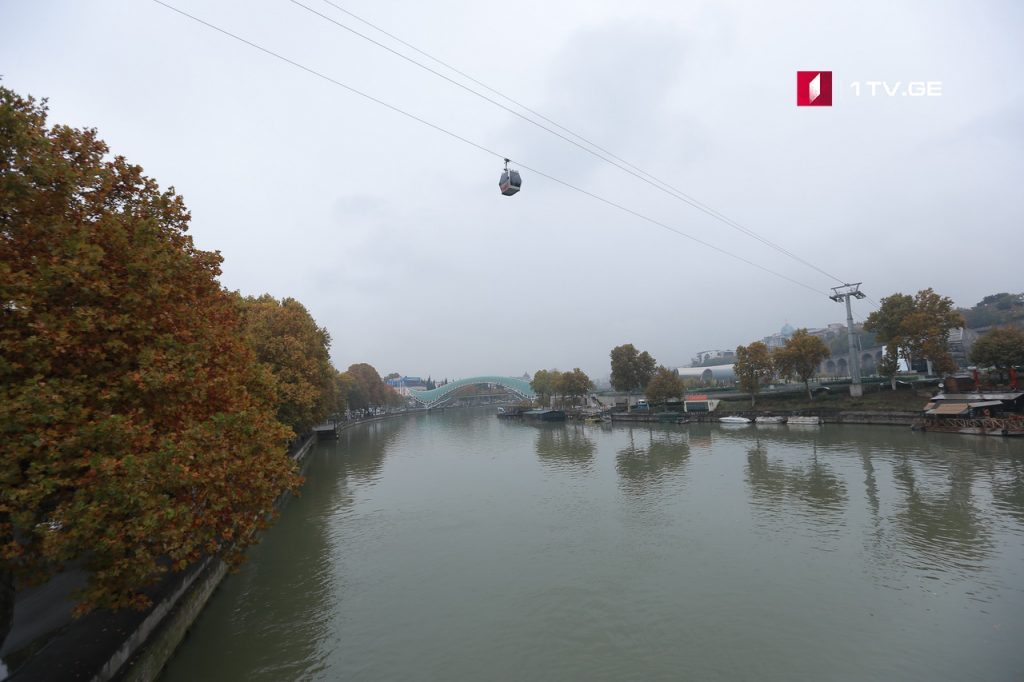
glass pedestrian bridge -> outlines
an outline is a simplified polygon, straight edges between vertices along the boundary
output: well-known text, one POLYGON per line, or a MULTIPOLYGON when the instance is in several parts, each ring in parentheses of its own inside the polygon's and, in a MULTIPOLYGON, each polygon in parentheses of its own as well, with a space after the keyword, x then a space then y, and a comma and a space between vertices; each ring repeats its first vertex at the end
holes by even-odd
POLYGON ((520 378, 497 376, 479 376, 450 382, 442 386, 429 390, 409 390, 409 396, 425 407, 430 408, 439 406, 451 398, 454 391, 466 386, 488 384, 501 386, 522 399, 531 400, 537 396, 528 382, 520 378))

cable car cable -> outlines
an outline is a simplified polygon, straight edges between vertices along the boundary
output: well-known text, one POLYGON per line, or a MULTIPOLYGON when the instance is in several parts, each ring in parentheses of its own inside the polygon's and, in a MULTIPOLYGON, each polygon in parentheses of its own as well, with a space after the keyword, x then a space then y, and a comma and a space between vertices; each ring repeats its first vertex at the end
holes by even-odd
MULTIPOLYGON (((160 0, 151 1, 198 23, 333 84, 451 137, 484 152, 504 160, 505 156, 480 144, 355 88, 229 31, 213 24, 160 0)), ((698 238, 660 221, 537 169, 518 163, 521 167, 548 179, 671 232, 700 244, 820 295, 828 295, 828 293, 759 264, 746 258, 698 238)))
POLYGON ((618 156, 583 136, 560 124, 439 59, 367 21, 329 0, 322 0, 327 4, 436 62, 573 136, 603 153, 597 152, 545 126, 515 110, 348 26, 296 0, 288 0, 293 4, 405 60, 494 105, 612 165, 676 199, 684 202, 723 223, 837 282, 845 284, 845 280, 825 270, 766 238, 675 187, 618 156))

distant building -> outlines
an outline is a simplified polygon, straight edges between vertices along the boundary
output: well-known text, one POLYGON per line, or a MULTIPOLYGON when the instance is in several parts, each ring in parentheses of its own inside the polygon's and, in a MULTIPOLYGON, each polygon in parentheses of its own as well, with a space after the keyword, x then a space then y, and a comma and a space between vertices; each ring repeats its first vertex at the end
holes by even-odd
POLYGON ((386 383, 397 391, 400 395, 408 397, 410 389, 422 390, 427 388, 427 383, 420 377, 414 377, 404 376, 399 378, 385 380, 386 383))
POLYGON ((729 364, 735 361, 735 350, 705 350, 697 353, 692 360, 692 366, 696 367, 700 366, 722 364, 729 364))
POLYGON ((735 380, 734 364, 728 364, 700 367, 685 367, 677 368, 676 371, 681 378, 686 379, 696 379, 704 385, 711 385, 721 382, 730 382, 735 380))

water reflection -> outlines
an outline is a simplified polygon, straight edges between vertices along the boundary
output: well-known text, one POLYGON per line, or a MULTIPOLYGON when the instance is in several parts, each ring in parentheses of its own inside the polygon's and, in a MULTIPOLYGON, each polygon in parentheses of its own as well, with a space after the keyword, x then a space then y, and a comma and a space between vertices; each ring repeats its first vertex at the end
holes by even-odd
POLYGON ((846 484, 834 473, 830 464, 821 460, 815 446, 808 462, 800 464, 787 464, 780 460, 773 461, 769 457, 767 446, 758 440, 747 451, 746 474, 751 493, 752 500, 756 506, 773 510, 795 511, 819 523, 841 525, 844 508, 848 500, 846 484))
POLYGON ((676 679, 683 668, 699 679, 812 679, 823 676, 838 679, 1010 679, 1024 664, 1018 637, 1024 629, 1024 443, 996 443, 895 429, 851 427, 722 429, 713 424, 590 427, 570 425, 534 428, 485 415, 453 412, 362 426, 314 452, 304 495, 288 504, 249 565, 222 585, 186 644, 172 679, 475 679, 483 669, 494 679, 676 679))
POLYGON ((642 494, 682 468, 690 457, 690 446, 685 432, 672 430, 658 431, 651 429, 643 430, 628 428, 629 445, 618 450, 616 456, 616 469, 624 489, 631 493, 642 494))
POLYGON ((581 425, 547 424, 538 424, 535 449, 540 461, 556 468, 572 468, 588 470, 592 468, 596 446, 593 440, 589 438, 581 425))
POLYGON ((1024 463, 1019 459, 1014 459, 1007 462, 1006 466, 999 470, 992 473, 992 494, 998 508, 1012 517, 1020 524, 1024 524, 1024 463))
MULTIPOLYGON (((341 459, 344 464, 341 477, 336 480, 343 482, 347 477, 362 482, 374 481, 378 478, 387 453, 409 422, 409 419, 393 419, 360 424, 352 427, 341 432, 338 441, 325 444, 325 448, 341 459)), ((417 416, 418 420, 426 416, 417 416)))
POLYGON ((975 504, 972 492, 976 467, 976 458, 967 454, 938 462, 904 456, 893 462, 893 475, 895 486, 904 495, 895 516, 896 525, 913 561, 921 568, 951 567, 962 568, 978 568, 988 555, 992 542, 990 525, 984 522, 975 504))

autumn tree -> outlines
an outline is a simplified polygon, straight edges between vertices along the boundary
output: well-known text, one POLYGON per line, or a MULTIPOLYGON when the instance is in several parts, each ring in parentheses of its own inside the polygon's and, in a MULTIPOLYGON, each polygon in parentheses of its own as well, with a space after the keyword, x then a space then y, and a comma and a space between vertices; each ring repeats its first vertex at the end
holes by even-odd
POLYGON ((1017 327, 1006 326, 995 327, 973 344, 970 357, 972 362, 983 367, 995 367, 1000 373, 1001 378, 1005 378, 1005 371, 1011 367, 1024 366, 1024 330, 1017 327))
POLYGON ((618 391, 625 391, 630 394, 635 391, 643 390, 647 385, 653 376, 657 365, 655 359, 646 351, 640 352, 631 344, 625 344, 614 348, 610 351, 611 365, 611 383, 613 388, 618 391))
POLYGON ((745 346, 738 346, 736 350, 736 361, 734 365, 734 370, 741 389, 749 393, 751 397, 751 406, 756 408, 756 397, 760 390, 763 383, 774 376, 775 370, 772 354, 764 343, 758 341, 745 346))
POLYGON ((823 340, 808 333, 807 329, 797 329, 790 337, 781 348, 775 350, 773 360, 776 371, 783 376, 798 380, 805 384, 805 388, 809 399, 813 399, 809 385, 810 379, 815 375, 820 364, 832 354, 823 340))
POLYGON ((549 406, 551 398, 559 392, 559 383, 562 373, 556 369, 546 370, 543 369, 536 372, 530 382, 531 387, 538 396, 540 404, 549 406))
POLYGON ((878 341, 895 347, 899 356, 910 366, 915 357, 924 357, 940 371, 946 371, 956 367, 948 350, 948 334, 951 329, 963 326, 963 317, 954 309, 952 300, 937 294, 929 288, 920 291, 914 296, 897 293, 881 299, 879 308, 868 316, 864 324, 864 329, 875 334, 878 341))
POLYGON ((665 403, 672 398, 680 398, 685 392, 685 386, 678 373, 663 366, 659 366, 647 386, 645 392, 647 398, 651 404, 665 403))
MULTIPOLYGON (((235 560, 267 519, 277 496, 298 481, 284 445, 289 431, 276 420, 275 382, 249 346, 235 301, 218 284, 221 256, 197 249, 186 232, 190 215, 173 188, 165 191, 121 156, 111 158, 94 130, 46 125, 46 106, 0 86, 0 429, 3 435, 0 481, 0 567, 8 605, 12 573, 38 582, 72 562, 88 571, 88 582, 77 595, 79 615, 97 607, 144 607, 149 599, 140 591, 168 571, 181 571, 209 553, 235 560)), ((0 614, 0 624, 9 623, 9 614, 0 614)))
POLYGON ((579 398, 584 397, 594 388, 594 384, 587 374, 583 372, 580 368, 574 368, 572 371, 561 373, 555 383, 555 388, 558 394, 572 398, 574 403, 579 398))
POLYGON ((369 407, 374 407, 387 405, 389 401, 389 394, 396 392, 384 383, 376 369, 367 363, 358 363, 350 366, 346 372, 352 380, 351 390, 349 394, 350 407, 354 409, 365 409, 369 407))
POLYGON ((892 390, 896 390, 896 378, 900 368, 900 361, 898 351, 896 346, 887 346, 884 354, 880 362, 878 363, 877 370, 880 376, 887 377, 890 381, 892 390))
POLYGON ((332 367, 332 393, 330 407, 330 414, 345 415, 350 408, 350 395, 354 389, 356 381, 354 377, 346 372, 344 373, 338 371, 332 367))
POLYGON ((239 298, 249 342, 255 350, 259 360, 267 365, 275 379, 278 398, 278 420, 290 427, 298 435, 305 433, 332 413, 331 407, 334 397, 334 369, 329 360, 330 338, 326 329, 319 327, 304 306, 292 297, 279 301, 268 295, 257 297, 239 298))

